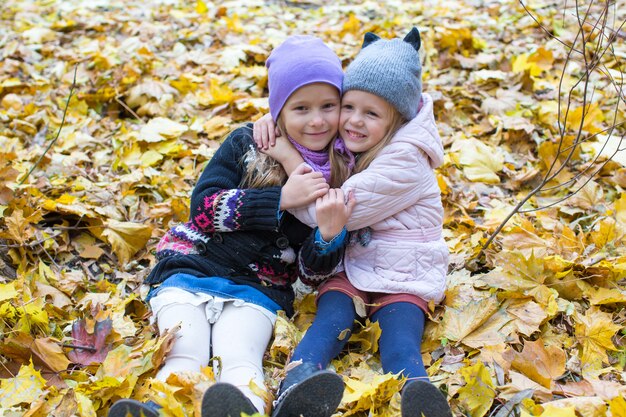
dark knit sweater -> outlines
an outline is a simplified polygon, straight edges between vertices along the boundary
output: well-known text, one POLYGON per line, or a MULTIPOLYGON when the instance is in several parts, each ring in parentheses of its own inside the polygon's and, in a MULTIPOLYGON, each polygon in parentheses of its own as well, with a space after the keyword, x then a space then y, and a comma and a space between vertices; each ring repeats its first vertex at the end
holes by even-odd
POLYGON ((241 184, 248 160, 256 155, 251 129, 250 125, 234 130, 215 153, 202 174, 192 194, 191 202, 190 221, 171 229, 159 242, 156 255, 159 261, 145 281, 154 287, 176 273, 185 273, 198 277, 225 277, 238 284, 251 286, 261 291, 284 309, 288 315, 293 314, 293 292, 291 285, 299 276, 304 283, 315 286, 321 283, 325 278, 334 274, 343 257, 345 245, 341 245, 330 251, 325 251, 315 239, 315 231, 297 220, 288 212, 279 213, 281 186, 276 186, 257 189, 243 188, 241 184))

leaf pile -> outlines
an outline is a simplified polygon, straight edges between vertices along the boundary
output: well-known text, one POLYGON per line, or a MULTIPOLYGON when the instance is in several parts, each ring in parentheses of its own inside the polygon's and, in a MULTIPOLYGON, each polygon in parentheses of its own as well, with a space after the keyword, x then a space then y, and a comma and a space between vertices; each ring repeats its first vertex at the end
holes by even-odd
MULTIPOLYGON (((169 226, 187 220, 190 191, 227 131, 268 111, 265 62, 271 50, 291 34, 310 34, 322 37, 347 65, 359 49, 363 34, 370 30, 384 37, 403 36, 413 25, 421 29, 425 88, 434 97, 436 114, 446 151, 446 163, 437 173, 445 204, 445 237, 452 254, 446 301, 433 308, 422 349, 431 380, 446 393, 455 414, 476 417, 520 413, 524 416, 626 416, 626 249, 626 152, 624 148, 624 76, 626 3, 619 0, 604 8, 602 2, 518 2, 513 0, 406 2, 245 1, 95 0, 88 2, 53 0, 6 0, 0 14, 0 416, 103 416, 117 398, 155 399, 172 416, 192 416, 202 393, 215 378, 208 367, 201 374, 173 375, 165 384, 152 379, 173 341, 173 332, 155 337, 141 283, 155 260, 151 251, 169 226), (537 186, 543 187, 509 221, 486 251, 480 249, 517 203, 537 186), (544 185, 541 180, 554 168, 563 168, 544 185), (594 47, 611 42, 607 53, 594 47)), ((403 381, 382 373, 377 356, 378 325, 367 323, 352 336, 348 351, 331 364, 347 381, 341 415, 399 416, 399 391, 403 381)), ((298 314, 291 321, 280 316, 266 362, 268 380, 275 391, 286 360, 315 314, 313 297, 305 294, 298 301, 298 314)))

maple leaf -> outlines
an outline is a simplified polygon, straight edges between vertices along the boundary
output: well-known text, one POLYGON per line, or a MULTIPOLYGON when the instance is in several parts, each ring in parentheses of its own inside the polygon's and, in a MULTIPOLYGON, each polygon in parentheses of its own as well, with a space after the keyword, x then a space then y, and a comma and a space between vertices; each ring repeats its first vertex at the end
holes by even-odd
POLYGON ((288 320, 282 311, 280 311, 277 317, 276 323, 274 327, 274 339, 269 349, 270 354, 273 360, 275 360, 280 357, 288 357, 290 353, 295 347, 298 342, 301 338, 301 334, 294 324, 288 320))
POLYGON ((66 370, 70 362, 62 350, 57 341, 51 338, 45 338, 43 339, 35 339, 31 348, 34 354, 36 354, 47 367, 54 372, 58 372, 66 370))
POLYGON ((31 224, 38 222, 41 218, 41 212, 36 212, 31 214, 25 213, 25 211, 21 209, 16 209, 10 216, 4 217, 5 222, 7 227, 5 231, 0 231, 0 237, 4 237, 15 241, 19 243, 24 243, 34 236, 34 232, 31 224))
POLYGON ((101 234, 107 239, 122 265, 126 264, 132 257, 135 253, 144 248, 148 240, 152 234, 152 226, 129 222, 121 222, 114 220, 109 220, 106 224, 106 228, 101 234))
POLYGON ((458 390, 459 400, 469 411, 472 417, 483 417, 489 410, 496 395, 495 388, 491 376, 489 372, 482 362, 478 361, 476 364, 466 366, 459 371, 466 383, 463 387, 458 390))
POLYGON ((164 362, 165 358, 173 346, 176 339, 176 333, 179 328, 171 328, 173 329, 168 329, 159 336, 158 342, 155 346, 153 355, 152 356, 152 365, 155 369, 159 369, 164 362))
POLYGON ((403 383, 395 374, 375 374, 366 380, 361 380, 353 378, 345 378, 344 381, 346 386, 341 407, 347 409, 346 416, 354 414, 360 411, 369 411, 379 407, 389 401, 394 394, 398 392, 403 383))
POLYGON ((147 142, 158 142, 179 137, 188 130, 188 126, 173 121, 167 118, 161 117, 157 117, 150 120, 146 125, 142 127, 138 139, 147 142))
POLYGON ((564 351, 555 346, 544 346, 544 342, 540 339, 533 341, 525 341, 523 349, 521 353, 516 353, 515 358, 512 363, 512 367, 546 388, 551 389, 555 380, 559 378, 565 371, 566 355, 564 351))
POLYGON ((450 340, 460 342, 489 319, 498 309, 499 303, 495 297, 490 297, 471 302, 459 309, 451 308, 446 309, 442 323, 444 335, 450 340))
POLYGON ((463 167, 463 171, 466 177, 472 181, 479 181, 487 183, 499 183, 500 179, 496 173, 503 169, 503 158, 498 151, 492 148, 486 144, 476 139, 469 139, 461 141, 457 141, 451 150, 459 152, 459 162, 463 167))
POLYGON ((528 71, 531 76, 539 76, 544 71, 550 70, 552 68, 554 61, 554 57, 552 52, 542 47, 541 47, 531 54, 522 54, 513 58, 513 72, 519 72, 528 71))
POLYGON ((45 384, 45 380, 38 371, 35 370, 31 361, 30 365, 21 365, 18 375, 10 379, 0 380, 0 406, 7 408, 15 406, 24 403, 29 404, 33 402, 41 396, 44 390, 45 384))
POLYGON ((371 323, 368 319, 363 327, 358 331, 353 332, 350 337, 349 342, 355 343, 359 343, 361 347, 360 348, 362 352, 368 351, 374 353, 378 351, 378 341, 380 337, 381 333, 381 329, 379 323, 376 321, 371 323))
POLYGON ((111 332, 112 328, 112 321, 108 319, 96 322, 92 331, 88 331, 88 325, 86 319, 82 319, 74 322, 72 326, 72 345, 75 345, 68 354, 69 359, 73 362, 87 366, 93 363, 102 363, 111 348, 111 344, 105 341, 111 332), (82 349, 76 346, 86 347, 86 349, 82 349))
POLYGON ((548 318, 548 315, 540 305, 532 301, 522 299, 520 300, 514 300, 508 305, 506 310, 509 315, 515 318, 515 325, 521 334, 528 336, 539 330, 539 326, 548 318))
POLYGON ((584 315, 580 314, 576 314, 577 322, 575 329, 575 333, 576 337, 583 348, 582 360, 583 364, 583 372, 589 372, 601 368, 603 363, 608 363, 607 350, 617 350, 611 339, 616 332, 623 327, 614 323, 610 314, 602 312, 597 307, 593 306, 588 309, 584 315))
POLYGON ((15 298, 18 294, 18 292, 16 288, 16 283, 14 282, 10 282, 12 283, 4 284, 0 284, 0 302, 2 301, 9 300, 15 298))

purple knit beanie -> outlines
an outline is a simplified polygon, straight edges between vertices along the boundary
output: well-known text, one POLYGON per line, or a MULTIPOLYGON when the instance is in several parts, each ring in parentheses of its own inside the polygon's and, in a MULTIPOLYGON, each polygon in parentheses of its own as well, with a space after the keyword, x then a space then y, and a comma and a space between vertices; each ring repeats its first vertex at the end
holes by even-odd
POLYGON ((272 51, 266 63, 268 70, 269 103, 271 116, 276 121, 278 116, 289 97, 299 88, 308 84, 320 82, 335 86, 341 95, 343 78, 343 73, 340 58, 318 38, 311 36, 291 36, 280 45, 272 51))

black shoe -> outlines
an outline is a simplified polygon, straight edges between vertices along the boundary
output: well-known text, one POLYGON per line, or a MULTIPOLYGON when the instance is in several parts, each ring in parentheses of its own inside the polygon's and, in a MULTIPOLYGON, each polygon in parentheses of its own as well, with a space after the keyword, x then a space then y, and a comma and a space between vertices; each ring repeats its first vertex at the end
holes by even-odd
POLYGON ((279 396, 275 402, 272 417, 329 417, 334 414, 343 396, 344 386, 342 378, 334 372, 317 370, 313 364, 305 363, 288 372, 279 396), (303 378, 296 382, 297 377, 303 378))
POLYGON ((158 410, 162 407, 151 401, 144 403, 130 399, 121 399, 113 404, 113 405, 109 410, 107 417, 158 417, 159 415, 158 410))
POLYGON ((401 398, 401 417, 452 417, 451 409, 444 396, 439 389, 429 382, 420 380, 416 380, 407 383, 402 391, 401 398))
POLYGON ((236 386, 226 383, 216 383, 206 390, 203 396, 201 407, 201 417, 240 417, 242 412, 249 415, 257 413, 258 411, 249 399, 236 386))

